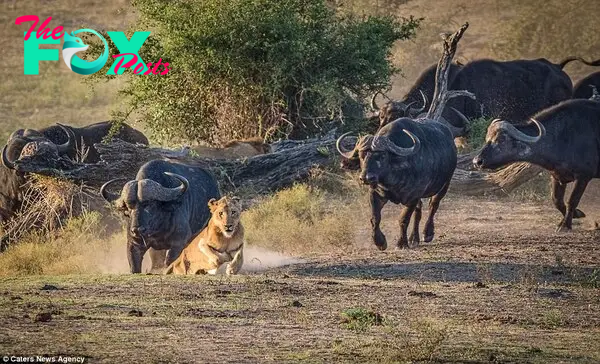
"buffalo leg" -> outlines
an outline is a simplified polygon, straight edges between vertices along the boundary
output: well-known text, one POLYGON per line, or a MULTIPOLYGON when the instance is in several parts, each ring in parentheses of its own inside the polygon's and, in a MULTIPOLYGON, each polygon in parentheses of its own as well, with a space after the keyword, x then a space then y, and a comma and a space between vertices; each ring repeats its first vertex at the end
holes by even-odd
POLYGON ((589 178, 581 178, 575 180, 575 184, 572 192, 569 198, 568 203, 566 207, 566 211, 565 215, 558 228, 557 231, 564 231, 572 229, 572 221, 575 212, 582 196, 590 180, 589 178))
POLYGON ((422 202, 420 199, 417 205, 413 214, 413 226, 410 237, 409 238, 409 243, 413 244, 413 246, 418 246, 419 242, 420 242, 419 229, 420 222, 422 215, 422 202))
POLYGON ((407 232, 411 217, 416 208, 420 201, 421 200, 417 200, 406 204, 401 212, 400 217, 400 237, 396 246, 401 249, 409 248, 407 234, 407 232))
POLYGON ((370 202, 372 215, 371 219, 372 233, 372 240, 379 250, 385 250, 387 247, 387 242, 384 234, 380 229, 381 215, 381 211, 384 206, 387 202, 387 200, 382 198, 377 194, 373 191, 371 191, 370 198, 370 202))
POLYGON ((435 215, 439 207, 440 202, 445 196, 447 192, 449 187, 449 183, 447 183, 439 192, 430 199, 429 208, 429 215, 424 228, 424 242, 431 242, 434 238, 435 233, 434 220, 435 215))
POLYGON ((148 251, 151 261, 151 272, 158 272, 165 268, 166 252, 166 250, 158 250, 151 248, 148 251))
MULTIPOLYGON (((551 194, 553 202, 555 206, 561 213, 564 217, 566 214, 566 206, 564 202, 564 197, 566 188, 566 184, 559 181, 559 180, 552 176, 551 178, 552 186, 552 192, 551 194)), ((575 209, 573 214, 573 218, 582 218, 586 216, 581 210, 575 209)))
POLYGON ((167 252, 166 256, 165 265, 168 266, 177 259, 190 240, 191 236, 191 231, 181 231, 171 236, 172 241, 171 248, 167 252))
POLYGON ((131 240, 128 244, 128 259, 131 273, 141 273, 142 269, 142 265, 143 257, 147 250, 147 248, 131 240))

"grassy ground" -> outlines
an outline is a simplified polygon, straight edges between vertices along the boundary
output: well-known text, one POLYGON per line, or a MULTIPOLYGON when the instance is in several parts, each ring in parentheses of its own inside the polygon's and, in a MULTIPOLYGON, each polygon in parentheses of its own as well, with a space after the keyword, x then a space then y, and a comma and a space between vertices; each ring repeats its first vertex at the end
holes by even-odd
MULTIPOLYGON (((591 363, 600 361, 600 254, 596 248, 600 232, 591 229, 592 217, 577 223, 572 234, 553 233, 558 216, 547 204, 483 200, 451 196, 442 203, 438 220, 436 241, 411 250, 379 252, 369 243, 368 220, 362 216, 354 220, 354 237, 345 251, 299 254, 280 268, 268 268, 265 250, 251 253, 244 273, 236 277, 178 277, 154 275, 93 275, 0 277, 0 340, 4 352, 86 355, 94 362, 114 362, 125 357, 137 362, 438 362, 591 363), (252 255, 266 262, 253 261, 252 255)), ((397 234, 397 206, 385 207, 383 227, 391 246, 397 234)))

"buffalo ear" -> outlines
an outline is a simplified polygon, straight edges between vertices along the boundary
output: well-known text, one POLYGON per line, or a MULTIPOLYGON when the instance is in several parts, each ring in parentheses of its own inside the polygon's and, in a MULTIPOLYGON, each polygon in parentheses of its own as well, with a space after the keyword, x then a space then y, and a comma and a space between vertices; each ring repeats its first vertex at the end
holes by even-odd
POLYGON ((216 208, 218 204, 218 202, 215 198, 211 198, 208 202, 208 206, 212 214, 216 208))

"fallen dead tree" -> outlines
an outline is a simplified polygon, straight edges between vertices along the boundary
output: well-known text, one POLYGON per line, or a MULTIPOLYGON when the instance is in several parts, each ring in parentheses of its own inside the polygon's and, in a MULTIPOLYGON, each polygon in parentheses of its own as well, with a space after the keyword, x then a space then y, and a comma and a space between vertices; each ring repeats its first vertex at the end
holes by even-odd
MULTIPOLYGON (((224 191, 231 191, 243 187, 249 187, 258 194, 271 192, 291 185, 308 177, 314 167, 329 166, 338 161, 335 151, 335 136, 329 135, 321 139, 313 139, 303 142, 296 142, 292 145, 273 153, 235 160, 216 160, 191 156, 186 149, 173 150, 135 145, 117 139, 108 144, 99 144, 95 146, 101 155, 101 162, 94 164, 82 164, 54 156, 50 159, 44 154, 27 157, 15 162, 17 170, 69 180, 86 186, 98 188, 107 181, 114 178, 124 178, 133 179, 138 169, 147 161, 164 158, 190 163, 199 163, 204 165, 215 174, 224 191)), ((453 178, 451 190, 455 192, 470 195, 482 195, 488 193, 508 193, 539 174, 540 169, 527 163, 517 163, 496 172, 474 171, 458 168, 453 178)), ((471 156, 458 158, 471 160, 471 156)), ((351 137, 347 139, 348 143, 354 142, 351 137)))
POLYGON ((20 171, 65 179, 93 187, 99 187, 105 182, 114 178, 123 178, 134 179, 137 171, 147 161, 164 158, 189 163, 198 163, 204 165, 214 173, 225 191, 233 190, 243 186, 251 186, 256 193, 265 193, 286 187, 309 176, 310 170, 316 166, 327 165, 333 161, 335 138, 331 135, 320 139, 313 139, 273 153, 235 160, 217 160, 191 156, 188 149, 173 150, 134 145, 117 139, 108 144, 96 144, 95 147, 101 155, 101 162, 94 164, 77 163, 67 159, 42 153, 23 158, 15 162, 16 169, 20 171))
MULTIPOLYGON (((242 189, 251 194, 263 194, 281 189, 308 178, 315 167, 327 167, 338 163, 334 134, 322 138, 303 141, 284 141, 275 147, 276 152, 238 160, 216 160, 191 156, 188 149, 174 150, 135 145, 115 139, 112 143, 95 145, 101 156, 101 162, 94 164, 83 164, 59 157, 53 153, 45 153, 41 145, 39 153, 15 161, 16 170, 46 176, 41 178, 33 177, 27 193, 27 201, 21 212, 4 227, 5 234, 0 241, 0 251, 4 250, 10 241, 18 240, 23 234, 33 229, 46 233, 60 226, 64 219, 92 210, 102 210, 104 202, 98 194, 99 187, 107 181, 114 178, 134 179, 138 169, 147 161, 165 158, 190 163, 201 163, 215 174, 224 192, 242 189)), ((459 167, 454 173, 450 190, 455 193, 473 196, 488 194, 507 194, 537 175, 541 170, 526 163, 517 163, 496 172, 470 171, 459 167)), ((352 138, 348 138, 347 143, 356 143, 352 138)), ((461 159, 472 159, 470 155, 461 159)))

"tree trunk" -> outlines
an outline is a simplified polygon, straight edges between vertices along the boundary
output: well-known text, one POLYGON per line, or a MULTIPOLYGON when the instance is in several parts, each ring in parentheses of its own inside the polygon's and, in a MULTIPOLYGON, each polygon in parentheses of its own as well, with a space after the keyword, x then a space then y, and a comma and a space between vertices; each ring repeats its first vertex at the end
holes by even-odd
POLYGON ((457 48, 458 43, 469 25, 468 22, 463 24, 459 30, 452 34, 444 36, 443 47, 443 53, 438 64, 436 71, 435 89, 431 105, 426 117, 427 119, 440 120, 447 101, 454 97, 463 96, 475 99, 475 95, 468 91, 464 90, 448 90, 448 79, 450 67, 457 48))
MULTIPOLYGON (((192 157, 187 150, 173 150, 135 145, 115 139, 111 144, 95 144, 101 156, 102 161, 95 164, 86 164, 76 163, 64 158, 49 158, 46 154, 27 157, 15 162, 17 170, 66 179, 92 187, 98 188, 105 182, 114 178, 134 179, 137 172, 142 165, 151 160, 164 158, 185 163, 201 164, 214 173, 224 191, 232 191, 242 188, 258 194, 268 193, 291 185, 307 178, 314 167, 333 165, 337 160, 334 135, 329 135, 321 139, 311 139, 303 142, 295 141, 285 141, 273 148, 277 152, 236 160, 224 160, 192 157)), ((453 177, 451 191, 468 195, 483 195, 487 193, 509 193, 541 172, 541 168, 527 163, 517 163, 495 172, 468 170, 474 154, 459 155, 459 165, 453 177)), ((352 143, 351 137, 347 142, 352 143)))
POLYGON ((328 165, 334 160, 330 157, 335 154, 335 140, 332 134, 320 139, 313 139, 302 142, 288 143, 283 147, 275 148, 278 152, 241 159, 233 160, 210 159, 190 156, 189 151, 185 149, 179 151, 135 145, 116 139, 112 143, 94 145, 101 156, 101 162, 94 164, 77 163, 65 158, 48 157, 47 153, 23 158, 15 162, 16 169, 22 172, 34 173, 53 177, 62 178, 97 188, 107 181, 116 178, 134 179, 137 172, 142 165, 151 160, 165 158, 170 160, 203 165, 214 173, 224 191, 229 191, 248 186, 256 193, 266 193, 286 187, 307 177, 313 167, 328 165))

